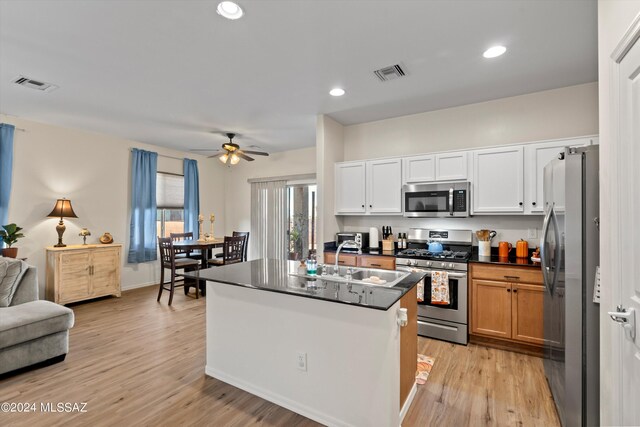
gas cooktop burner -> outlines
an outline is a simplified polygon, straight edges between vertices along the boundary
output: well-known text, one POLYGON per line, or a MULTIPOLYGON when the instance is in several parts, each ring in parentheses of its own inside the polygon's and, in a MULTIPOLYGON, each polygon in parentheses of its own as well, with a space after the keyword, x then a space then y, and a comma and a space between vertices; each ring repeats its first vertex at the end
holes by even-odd
POLYGON ((461 251, 453 252, 455 251, 446 250, 442 252, 436 253, 429 251, 425 249, 407 249, 399 252, 398 256, 410 258, 438 259, 453 259, 462 261, 466 260, 470 257, 470 253, 465 251, 461 251))

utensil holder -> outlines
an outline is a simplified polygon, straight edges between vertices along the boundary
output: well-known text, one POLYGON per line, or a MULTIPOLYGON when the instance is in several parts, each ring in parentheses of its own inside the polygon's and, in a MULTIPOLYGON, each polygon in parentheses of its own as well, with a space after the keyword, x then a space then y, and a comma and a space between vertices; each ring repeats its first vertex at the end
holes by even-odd
POLYGON ((489 241, 479 241, 478 244, 479 250, 478 255, 481 256, 486 257, 490 257, 491 255, 491 242, 489 241))

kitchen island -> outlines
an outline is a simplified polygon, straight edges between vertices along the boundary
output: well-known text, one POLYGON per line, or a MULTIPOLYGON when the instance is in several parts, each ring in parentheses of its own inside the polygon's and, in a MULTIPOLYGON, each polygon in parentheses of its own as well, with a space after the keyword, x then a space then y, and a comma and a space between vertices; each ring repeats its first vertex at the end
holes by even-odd
POLYGON ((207 281, 206 321, 206 374, 324 424, 340 426, 398 426, 415 393, 414 380, 417 354, 416 285, 422 278, 421 274, 408 274, 392 287, 334 280, 328 277, 314 279, 292 275, 297 269, 297 262, 260 259, 248 262, 201 270, 199 278, 207 281), (401 307, 406 307, 409 313, 407 326, 399 327, 398 316, 401 307))

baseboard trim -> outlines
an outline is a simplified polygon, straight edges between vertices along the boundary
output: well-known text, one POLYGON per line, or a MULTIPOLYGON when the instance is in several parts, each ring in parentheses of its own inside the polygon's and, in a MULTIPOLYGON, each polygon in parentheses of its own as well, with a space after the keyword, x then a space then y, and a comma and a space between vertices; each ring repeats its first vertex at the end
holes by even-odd
POLYGON ((134 284, 123 286, 122 286, 121 290, 124 291, 136 289, 151 286, 157 286, 159 282, 145 282, 147 283, 134 284))
POLYGON ((327 414, 315 410, 283 396, 264 389, 260 387, 217 370, 205 365, 205 374, 224 382, 283 407, 324 425, 339 426, 349 427, 350 425, 327 414))
POLYGON ((409 409, 412 404, 414 399, 417 392, 417 383, 414 382, 413 386, 409 394, 406 399, 404 404, 400 412, 400 425, 401 425, 409 409))

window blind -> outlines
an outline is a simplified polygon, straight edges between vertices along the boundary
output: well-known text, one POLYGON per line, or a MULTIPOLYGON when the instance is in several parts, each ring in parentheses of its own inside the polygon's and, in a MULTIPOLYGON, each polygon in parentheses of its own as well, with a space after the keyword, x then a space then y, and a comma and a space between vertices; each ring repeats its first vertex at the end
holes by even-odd
POLYGON ((180 175, 159 172, 157 173, 156 196, 158 209, 184 209, 184 177, 180 175))

